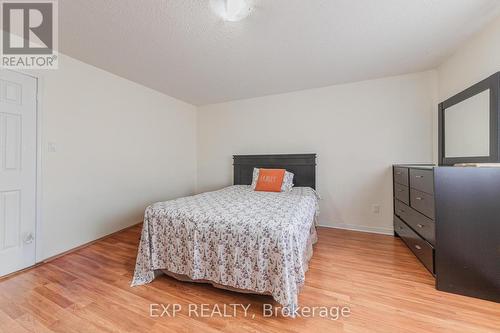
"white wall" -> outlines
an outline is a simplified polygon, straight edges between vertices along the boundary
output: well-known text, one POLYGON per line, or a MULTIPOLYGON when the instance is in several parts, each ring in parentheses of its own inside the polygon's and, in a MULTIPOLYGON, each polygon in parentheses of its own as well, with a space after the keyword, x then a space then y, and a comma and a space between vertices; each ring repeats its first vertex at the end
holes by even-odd
MULTIPOLYGON (((459 48, 454 55, 449 58, 437 68, 438 76, 438 89, 439 101, 443 101, 459 92, 499 71, 500 71, 500 16, 459 48)), ((438 125, 438 114, 436 108, 434 116, 434 160, 438 161, 437 141, 438 125)))
POLYGON ((499 71, 500 71, 500 17, 499 17, 457 50, 455 54, 438 67, 439 85, 439 96, 441 100, 444 100, 499 71))
POLYGON ((200 107, 198 111, 198 191, 212 190, 232 183, 232 154, 301 153, 314 152, 318 154, 317 179, 318 190, 322 197, 320 223, 324 225, 388 233, 392 233, 392 195, 391 164, 399 162, 432 162, 432 111, 436 103, 435 92, 435 72, 420 73, 257 98, 200 107), (381 211, 378 215, 372 213, 372 204, 381 204, 381 211))
POLYGON ((42 118, 41 122, 42 140, 42 233, 37 255, 38 259, 45 259, 128 226, 142 221, 144 209, 150 203, 194 193, 196 182, 196 108, 183 102, 68 57, 61 55, 58 70, 40 71, 42 86, 42 118), (48 152, 49 141, 57 144, 57 152, 48 152))

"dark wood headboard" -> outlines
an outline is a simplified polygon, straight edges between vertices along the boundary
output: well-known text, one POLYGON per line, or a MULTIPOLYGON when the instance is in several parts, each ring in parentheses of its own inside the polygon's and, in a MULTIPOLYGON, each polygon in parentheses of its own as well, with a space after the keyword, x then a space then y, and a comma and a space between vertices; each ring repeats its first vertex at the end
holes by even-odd
POLYGON ((279 154, 275 155, 233 155, 234 177, 234 185, 251 185, 253 172, 254 167, 259 168, 276 168, 285 169, 293 173, 294 173, 294 186, 309 187, 316 189, 316 154, 279 154))

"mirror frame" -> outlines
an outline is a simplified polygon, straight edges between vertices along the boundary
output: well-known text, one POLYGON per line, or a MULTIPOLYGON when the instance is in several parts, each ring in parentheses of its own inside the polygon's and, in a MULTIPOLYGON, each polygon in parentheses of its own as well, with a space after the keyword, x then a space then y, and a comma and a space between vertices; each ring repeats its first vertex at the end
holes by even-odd
POLYGON ((497 72, 486 79, 453 96, 439 104, 438 125, 438 143, 439 165, 453 165, 459 163, 496 163, 500 162, 500 138, 499 134, 500 106, 500 72, 497 72), (490 155, 478 157, 446 157, 445 146, 445 110, 478 94, 489 89, 490 91, 490 155))

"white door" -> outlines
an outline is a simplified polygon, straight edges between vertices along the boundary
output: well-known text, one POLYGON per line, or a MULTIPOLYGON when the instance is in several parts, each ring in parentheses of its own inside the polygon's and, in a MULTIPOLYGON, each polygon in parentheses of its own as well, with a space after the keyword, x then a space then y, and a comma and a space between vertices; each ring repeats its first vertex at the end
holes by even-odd
POLYGON ((0 276, 28 267, 35 263, 36 197, 36 112, 37 102, 36 98, 37 80, 29 76, 6 70, 0 70, 0 276))

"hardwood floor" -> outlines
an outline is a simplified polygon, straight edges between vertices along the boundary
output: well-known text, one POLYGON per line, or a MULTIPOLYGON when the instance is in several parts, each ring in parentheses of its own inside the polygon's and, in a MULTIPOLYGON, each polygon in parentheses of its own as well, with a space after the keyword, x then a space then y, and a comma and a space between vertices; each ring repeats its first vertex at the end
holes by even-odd
POLYGON ((431 276, 402 243, 394 237, 333 229, 319 228, 319 240, 299 300, 301 306, 349 306, 351 315, 335 320, 319 317, 309 318, 263 317, 262 310, 265 303, 273 303, 271 297, 242 294, 216 289, 211 286, 182 282, 163 276, 146 286, 130 288, 140 230, 138 225, 50 262, 0 281, 0 332, 217 332, 388 332, 500 332, 500 304, 436 291, 431 276), (234 318, 205 318, 188 316, 188 303, 193 303, 200 309, 202 303, 209 306, 238 303, 250 305, 247 318, 243 309, 239 308, 234 318), (174 317, 150 317, 150 304, 180 304, 182 310, 174 317))

